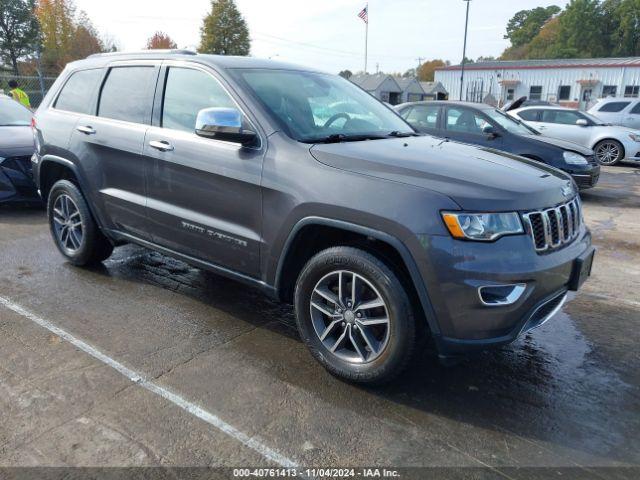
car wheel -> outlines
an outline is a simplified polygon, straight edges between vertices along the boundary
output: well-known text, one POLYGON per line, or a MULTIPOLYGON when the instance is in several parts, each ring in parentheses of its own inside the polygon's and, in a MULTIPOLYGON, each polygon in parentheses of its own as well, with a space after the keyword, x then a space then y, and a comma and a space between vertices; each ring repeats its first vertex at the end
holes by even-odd
POLYGON ((614 165, 624 158, 624 146, 619 142, 612 139, 607 139, 598 143, 594 148, 595 155, 598 162, 602 165, 614 165))
POLYGON ((416 329, 413 311, 407 294, 402 284, 390 268, 376 257, 362 250, 350 247, 334 247, 318 253, 304 267, 297 281, 295 292, 295 304, 297 324, 301 337, 315 358, 331 373, 346 380, 361 383, 381 383, 389 381, 403 370, 410 360, 416 341, 416 329))
POLYGON ((58 249, 72 264, 80 266, 101 262, 110 256, 114 247, 99 229, 89 210, 86 201, 77 186, 68 180, 60 180, 53 185, 49 194, 47 205, 48 219, 52 236, 58 249))

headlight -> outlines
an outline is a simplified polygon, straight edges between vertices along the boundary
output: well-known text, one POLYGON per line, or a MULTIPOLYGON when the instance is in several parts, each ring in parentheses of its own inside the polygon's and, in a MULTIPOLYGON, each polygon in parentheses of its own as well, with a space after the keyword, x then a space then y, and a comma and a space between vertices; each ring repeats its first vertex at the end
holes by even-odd
POLYGON ((505 235, 518 234, 524 232, 520 218, 518 214, 514 212, 506 213, 464 213, 442 212, 443 219, 449 231, 454 238, 482 241, 492 241, 505 235))
POLYGON ((581 155, 574 152, 569 151, 565 151, 564 153, 563 151, 563 157, 566 162, 566 163, 574 165, 586 165, 589 163, 588 162, 585 157, 581 155))
POLYGON ((638 142, 640 142, 640 135, 634 134, 629 134, 629 138, 633 141, 638 142))

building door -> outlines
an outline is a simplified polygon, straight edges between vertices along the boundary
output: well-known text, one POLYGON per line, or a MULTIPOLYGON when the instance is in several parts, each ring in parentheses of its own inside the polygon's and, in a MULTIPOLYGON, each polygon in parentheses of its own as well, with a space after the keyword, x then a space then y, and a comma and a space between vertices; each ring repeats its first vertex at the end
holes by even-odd
POLYGON ((591 107, 591 102, 593 91, 593 89, 589 87, 582 87, 581 91, 580 104, 580 109, 582 110, 586 110, 591 107))

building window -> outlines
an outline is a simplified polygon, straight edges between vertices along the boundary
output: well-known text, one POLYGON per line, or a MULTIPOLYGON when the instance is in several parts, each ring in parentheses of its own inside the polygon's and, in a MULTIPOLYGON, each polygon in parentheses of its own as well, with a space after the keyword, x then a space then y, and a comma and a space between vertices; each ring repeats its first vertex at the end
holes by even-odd
POLYGON ((625 89, 624 97, 637 97, 639 96, 640 86, 626 86, 625 89))
POLYGON ((558 100, 570 100, 571 98, 571 86, 560 86, 558 92, 558 100))
POLYGON ((530 89, 529 100, 541 100, 542 96, 542 86, 531 86, 530 89))
POLYGON ((610 97, 615 97, 617 93, 617 86, 613 85, 606 85, 604 86, 603 87, 602 96, 603 98, 610 97))
POLYGON ((511 88, 509 88, 508 90, 507 88, 507 93, 506 100, 513 100, 515 95, 515 89, 511 88))

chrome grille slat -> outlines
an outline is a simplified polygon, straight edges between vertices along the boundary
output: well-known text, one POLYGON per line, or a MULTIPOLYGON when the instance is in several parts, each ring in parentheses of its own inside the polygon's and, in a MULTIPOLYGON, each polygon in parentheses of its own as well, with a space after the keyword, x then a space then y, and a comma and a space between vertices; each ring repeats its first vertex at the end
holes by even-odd
POLYGON ((544 210, 528 212, 523 215, 525 222, 529 228, 529 233, 533 240, 535 249, 539 253, 559 248, 573 241, 579 233, 582 220, 580 212, 580 206, 578 197, 575 198, 569 202, 544 210))

